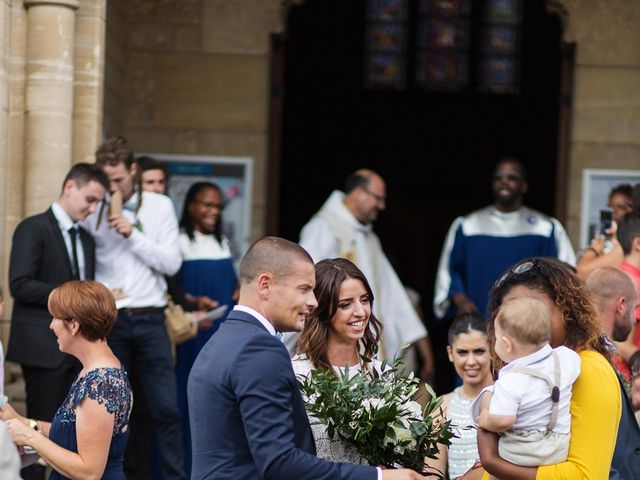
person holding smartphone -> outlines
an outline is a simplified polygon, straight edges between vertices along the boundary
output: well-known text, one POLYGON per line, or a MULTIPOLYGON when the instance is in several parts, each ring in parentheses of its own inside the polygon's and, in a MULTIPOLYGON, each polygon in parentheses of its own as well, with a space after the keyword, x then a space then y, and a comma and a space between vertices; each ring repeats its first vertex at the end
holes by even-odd
POLYGON ((624 259, 624 253, 616 237, 617 226, 619 221, 633 209, 632 196, 632 188, 630 184, 620 184, 613 188, 609 194, 608 209, 600 210, 600 222, 598 231, 586 249, 582 251, 576 266, 578 276, 583 280, 592 272, 598 268, 608 266, 617 267, 624 259))

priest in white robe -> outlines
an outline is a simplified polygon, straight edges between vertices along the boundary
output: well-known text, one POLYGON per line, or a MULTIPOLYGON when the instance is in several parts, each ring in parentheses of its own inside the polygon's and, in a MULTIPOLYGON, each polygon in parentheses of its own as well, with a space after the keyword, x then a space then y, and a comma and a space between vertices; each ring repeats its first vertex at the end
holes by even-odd
MULTIPOLYGON (((427 331, 401 282, 383 251, 378 236, 372 231, 372 223, 377 218, 378 212, 385 208, 386 190, 384 180, 375 172, 363 168, 346 178, 345 193, 335 190, 321 208, 303 228, 300 237, 300 245, 307 250, 315 262, 327 258, 344 257, 354 262, 363 272, 371 285, 374 295, 374 312, 384 325, 383 340, 379 356, 390 360, 404 353, 401 346, 415 344, 424 360, 419 376, 426 381, 433 375, 433 355, 427 331)), ((298 337, 294 334, 285 335, 285 342, 291 352, 298 337)), ((410 368, 416 364, 409 355, 407 359, 410 368)))

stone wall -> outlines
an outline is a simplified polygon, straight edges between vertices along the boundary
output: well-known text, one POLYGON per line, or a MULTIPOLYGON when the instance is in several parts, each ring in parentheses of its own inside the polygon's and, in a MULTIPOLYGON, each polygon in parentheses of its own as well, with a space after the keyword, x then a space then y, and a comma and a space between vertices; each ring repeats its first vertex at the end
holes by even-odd
MULTIPOLYGON (((248 156, 255 160, 252 237, 257 238, 263 234, 265 226, 267 128, 269 69, 269 33, 280 28, 281 2, 276 0, 168 0, 161 2, 150 0, 127 1, 126 81, 123 129, 119 132, 108 131, 125 135, 136 151, 181 154, 248 156)), ((105 118, 105 124, 117 126, 117 122, 105 118)), ((108 72, 107 85, 112 81, 108 72)), ((112 99, 107 104, 117 103, 112 99)))
MULTIPOLYGON (((5 157, 7 150, 9 111, 9 80, 10 60, 11 10, 11 4, 9 0, 0 1, 0 157, 5 157)), ((0 161, 0 185, 7 185, 7 163, 4 159, 0 161)), ((6 210, 7 194, 0 195, 0 216, 4 218, 6 210)), ((6 339, 7 327, 3 322, 0 326, 0 340, 6 339)), ((0 222, 0 238, 6 241, 4 234, 5 228, 5 222, 0 222)), ((4 282, 0 282, 3 295, 8 297, 8 289, 3 286, 4 282)), ((2 258, 2 264, 4 264, 4 258, 2 258)))
POLYGON ((577 43, 573 119, 571 138, 567 225, 569 234, 576 244, 579 237, 579 231, 582 185, 582 170, 586 168, 640 169, 640 2, 631 0, 564 0, 560 2, 565 9, 566 21, 566 40, 577 43))
POLYGON ((119 134, 124 131, 125 118, 126 76, 127 57, 126 53, 128 30, 126 18, 127 0, 109 0, 107 4, 107 17, 105 45, 106 51, 104 82, 103 136, 109 136, 119 134))
POLYGON ((95 159, 96 146, 102 140, 103 122, 103 110, 105 63, 105 48, 107 4, 113 3, 112 1, 101 0, 97 1, 80 2, 79 8, 76 14, 74 48, 74 64, 72 146, 72 163, 85 162, 92 163, 95 159))

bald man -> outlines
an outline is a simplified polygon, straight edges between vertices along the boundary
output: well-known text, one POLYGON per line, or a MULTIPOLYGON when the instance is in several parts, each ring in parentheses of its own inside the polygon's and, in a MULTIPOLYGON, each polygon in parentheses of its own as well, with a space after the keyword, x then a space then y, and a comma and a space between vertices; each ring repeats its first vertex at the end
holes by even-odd
MULTIPOLYGON (((328 258, 344 257, 352 261, 363 271, 371 286, 375 297, 374 312, 384 325, 382 355, 389 360, 404 353, 401 346, 411 344, 416 345, 423 360, 423 367, 420 372, 420 377, 427 382, 433 374, 433 356, 426 329, 416 312, 404 287, 383 251, 378 236, 372 231, 372 225, 379 213, 385 209, 386 189, 384 180, 374 171, 360 168, 346 179, 344 192, 334 191, 318 212, 302 229, 299 244, 309 252, 315 262, 328 258)), ((287 336, 285 340, 292 354, 297 336, 287 336)), ((407 358, 410 367, 414 366, 412 359, 407 358)))
POLYGON ((602 267, 591 273, 586 280, 586 286, 593 296, 599 309, 603 332, 614 341, 623 341, 627 339, 635 322, 635 311, 638 304, 638 297, 636 285, 628 274, 614 267, 602 267))
POLYGON ((193 451, 192 480, 222 479, 301 479, 405 480, 425 478, 410 470, 381 470, 369 466, 330 462, 318 459, 304 403, 285 347, 276 336, 277 332, 300 331, 307 316, 317 305, 313 290, 315 283, 315 269, 311 258, 299 245, 277 237, 265 237, 252 245, 239 264, 240 294, 238 303, 216 333, 205 345, 193 366, 188 380, 188 395, 193 451))
MULTIPOLYGON (((586 280, 586 286, 593 295, 600 313, 600 318, 603 332, 610 338, 616 341, 623 341, 628 337, 635 320, 635 312, 638 305, 638 296, 635 284, 629 275, 622 271, 612 267, 602 267, 591 273, 586 280)), ((636 421, 632 406, 622 382, 620 386, 622 401, 622 411, 614 454, 609 478, 617 480, 628 480, 637 479, 640 471, 640 429, 636 421)))

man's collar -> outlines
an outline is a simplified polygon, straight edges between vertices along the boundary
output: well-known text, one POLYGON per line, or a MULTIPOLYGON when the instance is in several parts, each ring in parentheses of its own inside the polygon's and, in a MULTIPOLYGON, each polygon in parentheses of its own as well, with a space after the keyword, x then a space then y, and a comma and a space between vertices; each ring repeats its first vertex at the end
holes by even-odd
POLYGON ((51 209, 58 223, 63 230, 67 231, 74 226, 76 222, 73 221, 64 209, 58 202, 54 202, 51 206, 51 209))
POLYGON ((492 207, 495 214, 507 217, 512 216, 516 216, 522 212, 525 207, 521 205, 518 209, 506 212, 501 210, 494 204, 493 203, 492 207))
POLYGON ((255 310, 250 307, 243 305, 237 305, 232 309, 246 313, 252 316, 258 320, 267 330, 271 335, 276 335, 276 331, 274 327, 262 314, 255 310))
POLYGON ((138 209, 140 204, 139 199, 140 195, 139 191, 136 190, 132 195, 123 205, 123 209, 136 213, 138 209))
POLYGON ((370 232, 372 229, 372 224, 361 224, 356 218, 347 208, 344 204, 344 200, 345 194, 341 191, 335 189, 321 208, 321 210, 327 210, 335 215, 339 217, 353 227, 366 232, 370 232))

